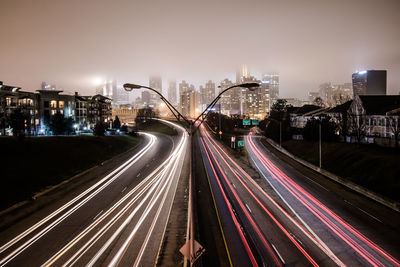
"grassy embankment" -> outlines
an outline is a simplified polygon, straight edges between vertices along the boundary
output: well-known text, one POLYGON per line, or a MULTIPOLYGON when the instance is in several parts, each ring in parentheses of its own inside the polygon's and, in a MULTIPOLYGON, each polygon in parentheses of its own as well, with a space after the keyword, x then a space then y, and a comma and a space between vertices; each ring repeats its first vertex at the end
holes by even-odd
POLYGON ((28 137, 21 141, 11 137, 0 137, 0 160, 1 164, 0 187, 0 211, 22 200, 30 199, 34 193, 38 192, 47 187, 58 183, 98 164, 137 145, 140 141, 140 137, 122 136, 108 136, 104 137, 84 136, 73 136, 69 137, 65 136, 55 137, 28 137))
MULTIPOLYGON (((400 151, 392 148, 381 147, 373 145, 362 145, 358 146, 355 144, 328 142, 322 144, 322 168, 327 170, 341 177, 349 180, 353 182, 394 200, 400 201, 400 151)), ((316 165, 319 165, 318 146, 318 142, 299 141, 291 140, 283 143, 282 146, 295 155, 303 159, 316 165)))
POLYGON ((148 120, 141 122, 137 123, 137 127, 138 131, 155 132, 156 132, 172 136, 174 136, 178 134, 176 130, 161 122, 156 120, 148 120))

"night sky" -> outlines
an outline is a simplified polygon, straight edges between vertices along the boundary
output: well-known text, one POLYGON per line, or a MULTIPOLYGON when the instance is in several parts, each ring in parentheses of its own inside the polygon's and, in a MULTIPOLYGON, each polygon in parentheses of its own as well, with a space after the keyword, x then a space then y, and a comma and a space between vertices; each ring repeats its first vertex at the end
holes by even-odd
POLYGON ((184 79, 197 86, 211 79, 218 82, 226 77, 234 79, 236 70, 243 64, 247 64, 252 74, 258 76, 265 72, 276 72, 280 74, 281 96, 305 98, 308 92, 318 90, 318 85, 324 82, 342 83, 351 81, 352 72, 364 69, 388 69, 388 94, 399 94, 400 88, 400 0, 291 1, 159 1, 155 0, 139 1, 80 1, 0 0, 0 79, 6 84, 22 86, 24 90, 33 91, 39 89, 41 81, 46 81, 71 92, 78 91, 84 94, 93 94, 96 81, 114 78, 120 83, 129 82, 148 84, 148 75, 159 74, 163 76, 165 90, 169 78, 184 79))

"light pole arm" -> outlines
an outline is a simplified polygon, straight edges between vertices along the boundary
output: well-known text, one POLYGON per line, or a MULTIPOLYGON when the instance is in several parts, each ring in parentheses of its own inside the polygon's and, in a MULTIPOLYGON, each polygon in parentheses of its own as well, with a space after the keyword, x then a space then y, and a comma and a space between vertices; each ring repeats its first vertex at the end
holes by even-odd
POLYGON ((162 94, 153 88, 146 86, 140 86, 143 88, 148 89, 154 92, 159 95, 161 99, 167 106, 172 113, 177 119, 179 122, 180 118, 182 118, 184 119, 186 123, 188 123, 189 127, 191 124, 191 122, 177 110, 176 109, 162 94))
POLYGON ((207 117, 209 113, 209 110, 213 108, 214 106, 225 92, 233 88, 237 88, 241 87, 248 88, 255 88, 259 87, 259 84, 257 83, 245 83, 243 84, 239 84, 233 85, 225 89, 218 94, 218 95, 208 106, 196 119, 193 123, 195 126, 195 124, 203 115, 206 111, 208 111, 206 115, 202 119, 199 125, 195 128, 194 133, 196 132, 199 127, 207 117))

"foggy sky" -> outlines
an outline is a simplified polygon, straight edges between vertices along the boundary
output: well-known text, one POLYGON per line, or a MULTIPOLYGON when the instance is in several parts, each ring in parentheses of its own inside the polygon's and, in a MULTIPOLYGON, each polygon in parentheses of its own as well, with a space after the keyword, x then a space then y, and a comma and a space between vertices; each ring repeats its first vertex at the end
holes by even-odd
POLYGON ((265 72, 276 72, 280 74, 280 90, 283 97, 305 97, 308 92, 318 90, 318 85, 324 82, 342 83, 351 81, 351 75, 354 71, 364 69, 388 69, 388 93, 399 94, 400 87, 400 0, 381 0, 289 1, 282 0, 270 1, 170 1, 166 0, 128 1, 80 1, 0 0, 0 79, 6 84, 22 86, 24 90, 33 91, 39 89, 41 81, 46 81, 68 91, 78 91, 84 94, 92 94, 94 90, 94 80, 115 78, 121 83, 128 82, 148 84, 148 75, 162 74, 165 90, 168 78, 183 79, 198 86, 210 79, 218 82, 227 77, 234 79, 236 70, 243 64, 248 65, 252 74, 258 76, 265 72))

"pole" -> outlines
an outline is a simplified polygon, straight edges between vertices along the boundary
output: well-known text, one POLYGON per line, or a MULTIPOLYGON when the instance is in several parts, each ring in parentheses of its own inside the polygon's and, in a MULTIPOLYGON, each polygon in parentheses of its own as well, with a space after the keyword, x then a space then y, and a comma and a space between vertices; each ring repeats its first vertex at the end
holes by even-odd
POLYGON ((322 155, 321 150, 322 152, 321 141, 321 122, 320 120, 319 127, 319 167, 321 170, 322 164, 322 160, 321 155, 322 157, 321 153, 322 155))
MULTIPOLYGON (((221 127, 221 102, 219 105, 219 132, 222 132, 221 127)), ((222 139, 222 134, 219 134, 220 139, 222 139)))
POLYGON ((281 143, 282 145, 282 124, 281 126, 282 122, 280 120, 279 124, 280 122, 280 147, 282 147, 281 143))

